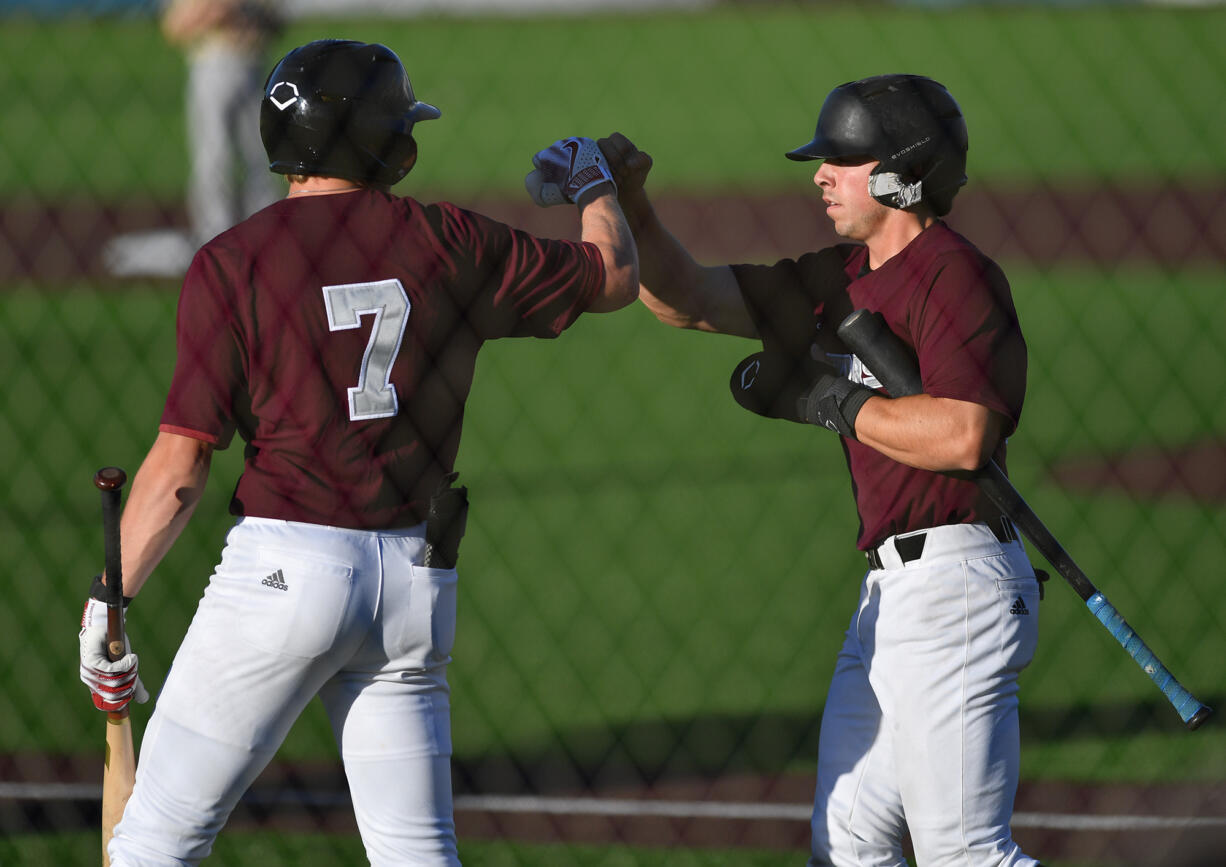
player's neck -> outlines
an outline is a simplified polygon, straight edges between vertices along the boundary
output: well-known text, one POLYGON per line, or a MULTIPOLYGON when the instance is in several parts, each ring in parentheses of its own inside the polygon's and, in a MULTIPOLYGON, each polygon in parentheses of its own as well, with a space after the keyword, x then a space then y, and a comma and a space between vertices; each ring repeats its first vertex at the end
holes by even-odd
POLYGON ((874 270, 907 247, 913 240, 927 228, 937 221, 936 217, 929 213, 914 213, 903 211, 894 211, 877 228, 875 232, 865 242, 869 252, 869 267, 874 270))
POLYGON ((297 197, 327 195, 351 192, 365 188, 364 186, 348 179, 322 176, 310 176, 301 181, 290 180, 287 197, 297 197))

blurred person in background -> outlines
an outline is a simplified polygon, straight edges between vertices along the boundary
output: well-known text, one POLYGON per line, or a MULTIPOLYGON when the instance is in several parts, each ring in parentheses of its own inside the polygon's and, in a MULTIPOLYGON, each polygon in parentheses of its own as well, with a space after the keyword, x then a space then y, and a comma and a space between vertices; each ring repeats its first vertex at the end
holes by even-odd
POLYGON ((267 169, 267 161, 258 126, 258 110, 267 73, 269 47, 283 27, 276 0, 171 0, 162 19, 162 31, 169 42, 186 50, 189 66, 186 105, 187 134, 191 157, 191 171, 187 199, 191 231, 197 247, 278 198, 284 192, 267 169))
POLYGON ((258 127, 258 111, 268 67, 268 50, 284 25, 277 0, 170 0, 163 11, 160 28, 167 41, 185 51, 188 63, 185 111, 190 170, 186 196, 188 230, 157 230, 127 234, 111 241, 104 254, 107 269, 116 275, 181 276, 199 246, 280 197, 284 189, 267 170, 267 162, 258 127))

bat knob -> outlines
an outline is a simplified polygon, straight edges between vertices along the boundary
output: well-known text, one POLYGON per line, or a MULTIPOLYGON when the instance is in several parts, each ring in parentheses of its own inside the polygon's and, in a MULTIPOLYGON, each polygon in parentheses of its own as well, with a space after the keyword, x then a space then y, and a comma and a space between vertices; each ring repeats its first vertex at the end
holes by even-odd
POLYGON ((1187 730, 1193 731, 1199 728, 1213 713, 1212 708, 1206 706, 1202 706, 1186 723, 1187 730))
POLYGON ((125 471, 118 467, 104 467, 96 472, 94 479, 95 486, 100 490, 105 491, 114 491, 118 490, 125 484, 127 477, 125 471))

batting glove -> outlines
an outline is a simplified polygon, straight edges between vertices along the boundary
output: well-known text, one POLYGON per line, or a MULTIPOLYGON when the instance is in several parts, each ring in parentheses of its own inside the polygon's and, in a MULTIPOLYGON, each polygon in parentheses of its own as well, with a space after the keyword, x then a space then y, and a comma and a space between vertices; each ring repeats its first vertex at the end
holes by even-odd
POLYGON ((584 137, 573 137, 560 140, 532 157, 534 168, 525 178, 525 188, 534 202, 543 207, 577 202, 581 195, 591 187, 608 182, 616 186, 610 169, 597 143, 592 139, 584 137))
POLYGON ((122 710, 133 698, 139 703, 147 702, 149 696, 138 675, 138 656, 131 651, 125 634, 125 655, 116 661, 109 660, 107 650, 107 604, 91 596, 84 606, 79 636, 80 654, 80 678, 90 690, 95 706, 100 710, 111 712, 122 710))
POLYGON ((809 423, 821 426, 848 438, 855 438, 855 419, 863 405, 876 392, 839 374, 833 367, 830 371, 821 373, 810 388, 797 400, 797 411, 800 418, 809 423))
POLYGON ((855 438, 855 419, 863 405, 876 392, 843 376, 832 366, 807 359, 798 361, 776 352, 759 352, 744 359, 734 370, 729 384, 734 397, 741 406, 759 415, 821 426, 849 438, 855 438))

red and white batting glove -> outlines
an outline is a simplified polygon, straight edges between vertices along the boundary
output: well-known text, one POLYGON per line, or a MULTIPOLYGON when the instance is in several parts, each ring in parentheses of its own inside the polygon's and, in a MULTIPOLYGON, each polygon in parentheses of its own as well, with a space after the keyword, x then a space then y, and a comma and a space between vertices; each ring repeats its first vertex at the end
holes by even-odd
POLYGON ((616 186, 609 166, 596 142, 587 137, 573 137, 560 140, 534 155, 532 161, 535 168, 525 177, 525 188, 534 202, 543 207, 577 202, 581 195, 590 188, 606 182, 616 186))
POLYGON ((138 676, 138 656, 131 652, 125 635, 125 656, 110 662, 107 651, 107 606, 103 601, 90 597, 84 608, 79 636, 80 650, 80 678, 89 687, 95 706, 100 710, 113 712, 123 709, 133 698, 139 703, 147 702, 149 695, 138 676))

